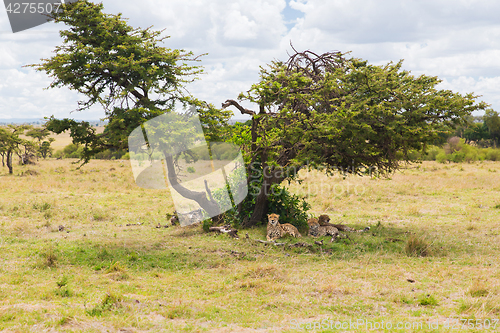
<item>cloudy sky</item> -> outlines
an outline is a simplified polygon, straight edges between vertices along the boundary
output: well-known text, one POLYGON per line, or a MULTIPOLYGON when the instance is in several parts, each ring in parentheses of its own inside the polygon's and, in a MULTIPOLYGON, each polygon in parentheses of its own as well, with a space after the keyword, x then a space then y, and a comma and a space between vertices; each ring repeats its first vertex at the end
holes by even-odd
MULTIPOLYGON (((420 0, 416 1, 330 0, 163 0, 104 0, 105 12, 114 14, 121 12, 133 27, 147 27, 153 25, 155 29, 166 29, 165 34, 171 36, 165 43, 165 47, 186 49, 196 54, 209 53, 201 59, 206 72, 200 80, 187 88, 193 95, 219 106, 225 99, 234 98, 258 79, 259 67, 275 59, 286 60, 291 41, 297 50, 309 49, 318 53, 329 51, 352 51, 352 56, 362 58, 376 65, 404 59, 403 67, 416 75, 424 74, 437 76, 444 80, 439 87, 462 93, 474 92, 500 112, 500 11, 500 0, 420 0)), ((53 49, 62 42, 57 32, 64 26, 51 22, 22 32, 12 33, 6 11, 0 9, 0 118, 41 118, 51 115, 81 119, 99 119, 105 115, 98 107, 86 112, 70 113, 77 107, 78 95, 64 88, 44 90, 51 81, 45 74, 21 66, 38 62, 40 58, 49 57, 53 49)))

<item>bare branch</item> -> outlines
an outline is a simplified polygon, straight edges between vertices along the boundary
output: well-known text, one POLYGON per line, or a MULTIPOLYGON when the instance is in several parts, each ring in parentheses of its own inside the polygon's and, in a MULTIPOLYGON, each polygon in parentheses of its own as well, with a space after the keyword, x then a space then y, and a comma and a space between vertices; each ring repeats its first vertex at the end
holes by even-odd
POLYGON ((230 106, 234 106, 243 114, 255 115, 256 114, 255 111, 248 109, 242 107, 239 103, 234 100, 226 100, 226 102, 222 104, 222 109, 224 109, 230 106))

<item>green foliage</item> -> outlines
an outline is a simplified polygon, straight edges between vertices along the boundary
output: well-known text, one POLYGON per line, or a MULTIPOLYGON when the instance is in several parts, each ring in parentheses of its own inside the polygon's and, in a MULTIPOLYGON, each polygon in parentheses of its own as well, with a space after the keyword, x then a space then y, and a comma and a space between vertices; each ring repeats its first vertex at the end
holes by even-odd
POLYGON ((471 163, 471 162, 488 160, 493 161, 500 161, 500 149, 488 148, 479 148, 479 147, 466 144, 464 139, 461 139, 457 137, 453 137, 448 140, 448 142, 442 149, 435 146, 431 146, 423 158, 426 160, 434 160, 440 163, 445 163, 450 162, 459 163, 464 162, 471 163))
POLYGON ((266 150, 268 163, 282 159, 289 154, 288 160, 299 168, 306 162, 354 172, 364 167, 376 166, 380 172, 390 172, 399 166, 399 161, 396 157, 397 152, 403 152, 403 160, 413 160, 419 157, 410 151, 421 151, 425 144, 432 144, 441 132, 446 131, 473 111, 486 108, 486 103, 476 103, 474 94, 461 95, 447 90, 437 90, 440 79, 423 75, 416 78, 402 68, 402 61, 381 66, 368 65, 366 61, 353 58, 347 59, 341 54, 326 54, 312 60, 312 55, 295 54, 288 63, 276 61, 261 70, 261 81, 253 85, 247 94, 241 94, 240 98, 264 105, 265 114, 254 115, 255 122, 259 117, 258 135, 259 141, 254 143, 266 150), (307 63, 313 62, 326 72, 312 73, 311 67, 297 66, 298 58, 307 63), (274 117, 265 117, 269 112, 274 117))
POLYGON ((252 115, 251 127, 240 125, 233 128, 242 138, 233 137, 234 141, 243 144, 246 163, 260 163, 265 174, 262 182, 261 195, 250 224, 254 224, 264 217, 266 197, 271 185, 295 178, 297 171, 307 166, 324 169, 328 173, 339 171, 343 173, 361 174, 365 169, 376 170, 380 174, 388 174, 399 168, 402 162, 420 160, 423 148, 436 142, 452 130, 474 111, 485 109, 488 104, 476 101, 477 96, 471 93, 464 95, 436 88, 441 81, 436 77, 422 75, 417 77, 402 69, 402 61, 376 66, 358 58, 348 58, 340 52, 327 53, 319 55, 309 51, 293 53, 287 62, 274 61, 260 71, 260 81, 252 85, 248 91, 239 95, 238 99, 256 103, 259 108, 258 112, 246 109, 233 100, 227 100, 224 106, 234 105, 243 113, 252 115))
POLYGON ((124 155, 127 148, 129 134, 136 128, 148 120, 170 111, 180 104, 194 106, 200 116, 205 135, 209 141, 216 141, 225 136, 225 124, 233 112, 218 110, 212 105, 186 95, 185 84, 194 80, 202 71, 200 67, 188 65, 187 62, 198 61, 191 52, 167 48, 161 45, 167 37, 161 37, 162 31, 154 31, 149 28, 145 29, 131 27, 120 15, 103 14, 103 5, 86 0, 81 0, 64 6, 66 10, 53 14, 54 22, 66 24, 66 28, 60 31, 63 43, 55 49, 55 55, 37 64, 29 65, 39 71, 43 71, 53 78, 50 88, 65 86, 78 92, 86 98, 79 102, 79 110, 84 110, 97 103, 101 105, 105 110, 108 123, 103 133, 98 134, 87 122, 77 122, 71 119, 58 120, 51 116, 47 123, 47 128, 56 133, 69 131, 74 143, 84 146, 80 156, 84 165, 94 156, 101 158, 119 158, 124 155))
POLYGON ((119 306, 121 299, 120 297, 115 295, 111 293, 107 293, 100 303, 99 303, 93 308, 89 310, 86 310, 86 312, 89 316, 96 317, 102 316, 105 312, 109 311, 119 306))
POLYGON ((427 294, 423 294, 418 297, 418 304, 422 305, 423 306, 436 306, 438 305, 438 301, 437 300, 433 295, 427 294))
POLYGON ((291 193, 284 187, 276 184, 271 187, 271 192, 268 198, 268 212, 280 215, 280 223, 289 223, 297 227, 298 229, 303 231, 307 229, 308 212, 311 208, 310 204, 305 201, 305 199, 291 193))
POLYGON ((432 145, 427 150, 424 156, 424 160, 432 161, 436 160, 437 155, 441 152, 441 149, 439 147, 432 145))
POLYGON ((103 14, 103 4, 95 4, 87 0, 82 0, 65 6, 65 10, 52 15, 55 22, 65 24, 70 28, 59 31, 64 44, 56 48, 55 56, 44 60, 41 64, 30 65, 54 78, 49 88, 66 86, 89 98, 80 102, 80 109, 87 109, 97 102, 107 108, 130 97, 139 106, 151 109, 164 108, 171 104, 173 95, 179 95, 179 86, 188 79, 180 78, 187 75, 199 73, 199 69, 179 62, 188 60, 192 53, 186 53, 182 50, 170 50, 159 45, 166 37, 160 37, 162 31, 152 31, 148 29, 132 28, 120 15, 103 14), (158 95, 157 99, 152 100, 147 97, 147 91, 158 95))
POLYGON ((484 157, 487 160, 496 161, 500 161, 500 149, 487 148, 485 149, 480 150, 480 152, 484 157))
POLYGON ((67 276, 65 275, 58 281, 56 281, 56 284, 58 288, 55 290, 55 294, 62 297, 71 297, 73 294, 69 288, 68 285, 69 280, 67 276))
POLYGON ((29 130, 25 135, 32 137, 37 140, 38 144, 37 150, 38 154, 45 158, 52 155, 53 150, 50 144, 56 140, 53 138, 49 138, 45 140, 50 134, 50 131, 45 127, 41 128, 34 128, 29 130))
POLYGON ((34 210, 39 210, 40 212, 44 212, 48 210, 52 207, 50 203, 45 202, 41 204, 37 203, 34 203, 32 206, 34 210))
POLYGON ((486 126, 488 130, 490 138, 494 140, 497 144, 500 142, 500 118, 499 113, 491 109, 487 109, 483 117, 484 121, 484 123, 486 126))
POLYGON ((38 266, 41 268, 53 268, 57 266, 57 263, 59 259, 58 255, 52 247, 50 247, 40 253, 41 260, 38 266))
MULTIPOLYGON (((304 199, 294 194, 290 193, 286 187, 275 184, 271 187, 268 199, 268 214, 275 213, 280 215, 280 223, 289 223, 295 226, 300 230, 304 231, 307 227, 308 212, 311 207, 304 199)), ((250 193, 241 204, 241 210, 238 221, 242 221, 251 217, 255 208, 255 204, 260 188, 255 182, 249 189, 250 193)), ((267 216, 264 216, 262 223, 267 225, 267 216)))
POLYGON ((23 153, 27 153, 27 154, 36 152, 35 148, 36 144, 32 141, 23 139, 20 138, 20 135, 24 134, 26 130, 29 130, 33 127, 26 125, 9 125, 5 127, 0 127, 0 156, 6 159, 6 164, 9 170, 9 174, 13 174, 13 158, 14 154, 21 157, 23 153))

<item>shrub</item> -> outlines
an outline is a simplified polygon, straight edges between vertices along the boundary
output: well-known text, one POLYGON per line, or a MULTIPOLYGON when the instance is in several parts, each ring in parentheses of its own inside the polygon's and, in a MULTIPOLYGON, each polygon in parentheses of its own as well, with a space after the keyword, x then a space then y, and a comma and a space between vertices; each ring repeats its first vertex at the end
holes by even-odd
POLYGON ((453 152, 450 156, 449 160, 451 159, 452 162, 459 163, 464 161, 465 159, 465 153, 464 153, 461 151, 457 151, 453 152))
POLYGON ((106 150, 98 153, 92 158, 99 159, 118 159, 122 158, 125 154, 125 151, 121 150, 116 150, 108 149, 106 150))
POLYGON ((280 223, 289 223, 301 230, 305 230, 307 227, 307 222, 308 216, 307 212, 311 207, 304 199, 296 195, 292 194, 284 187, 275 184, 271 188, 271 194, 268 200, 268 212, 280 215, 280 223))
POLYGON ((438 302, 435 297, 429 294, 425 295, 426 294, 422 295, 418 298, 418 303, 423 306, 437 306, 438 304, 438 302))
POLYGON ((96 316, 100 316, 105 312, 114 308, 118 306, 121 300, 121 298, 110 293, 108 293, 99 304, 96 305, 93 309, 87 310, 86 311, 87 314, 94 317, 96 316))
POLYGON ((432 161, 436 160, 437 155, 441 152, 444 152, 444 150, 436 146, 430 146, 423 158, 428 161, 432 161))
POLYGON ((52 247, 50 247, 44 251, 40 254, 41 260, 38 266, 38 267, 45 268, 53 268, 57 266, 58 259, 57 255, 52 247))
POLYGON ((424 236, 420 236, 412 235, 408 240, 405 249, 406 254, 409 256, 425 257, 431 255, 431 246, 427 241, 424 236))
MULTIPOLYGON (((275 184, 272 185, 268 199, 268 213, 275 213, 280 215, 280 223, 289 223, 295 226, 300 230, 305 230, 307 227, 307 222, 308 216, 307 212, 311 206, 301 197, 290 193, 287 188, 275 184)), ((224 221, 233 225, 238 226, 243 222, 251 217, 257 196, 260 190, 261 180, 252 182, 248 187, 248 193, 244 200, 240 204, 241 209, 239 212, 235 209, 229 211, 224 214, 224 221)), ((232 188, 237 188, 238 180, 244 177, 246 182, 246 172, 241 168, 241 174, 235 175, 228 180, 232 188)), ((213 198, 218 199, 221 193, 217 191, 213 191, 213 198)), ((267 223, 267 216, 260 222, 267 223)), ((208 221, 206 227, 210 227, 208 221)), ((227 201, 225 204, 229 204, 227 201)))
POLYGON ((447 154, 443 151, 441 151, 436 157, 436 161, 440 163, 444 163, 448 161, 447 156, 447 154))
POLYGON ((487 160, 496 161, 500 161, 500 150, 498 149, 488 148, 486 152, 486 158, 487 160))
MULTIPOLYGON (((76 155, 78 150, 80 147, 80 145, 72 143, 68 145, 63 149, 63 153, 64 157, 69 158, 72 156, 70 155, 76 155)), ((75 157, 80 157, 78 156, 77 156, 75 157)))
POLYGON ((408 158, 412 160, 421 160, 422 158, 422 153, 420 151, 414 150, 410 150, 408 153, 408 158))
POLYGON ((55 152, 52 156, 53 157, 59 159, 64 158, 64 154, 63 150, 59 150, 55 152))

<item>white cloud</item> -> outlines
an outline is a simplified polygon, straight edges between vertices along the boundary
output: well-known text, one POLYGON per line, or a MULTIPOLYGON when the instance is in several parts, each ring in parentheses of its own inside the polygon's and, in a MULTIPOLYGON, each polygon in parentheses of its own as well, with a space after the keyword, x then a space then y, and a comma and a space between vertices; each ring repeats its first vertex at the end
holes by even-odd
MULTIPOLYGON (((277 58, 286 61, 290 40, 297 50, 309 49, 319 53, 329 51, 352 51, 352 55, 379 64, 405 59, 403 67, 415 74, 437 75, 444 80, 441 87, 464 93, 472 91, 500 111, 500 22, 497 17, 500 10, 500 1, 434 0, 409 1, 339 0, 291 0, 287 9, 285 0, 230 1, 226 0, 170 0, 164 3, 154 0, 130 1, 105 0, 104 4, 106 13, 123 13, 133 27, 147 27, 153 25, 155 30, 166 29, 164 34, 172 36, 163 44, 170 48, 181 48, 198 54, 209 53, 201 59, 206 72, 200 80, 187 87, 197 97, 218 105, 229 98, 235 98, 258 80, 259 67, 277 58), (285 21, 285 14, 291 9, 304 13, 293 18, 295 25, 290 28, 290 21, 285 21)), ((38 62, 40 58, 50 56, 52 50, 62 42, 56 31, 64 26, 49 23, 24 32, 11 34, 6 13, 0 13, 0 118, 15 114, 17 118, 44 115, 70 116, 69 112, 77 107, 76 101, 81 97, 66 89, 43 90, 51 80, 46 75, 20 66, 38 62)), ((71 115, 78 118, 97 119, 104 113, 95 107, 92 111, 71 115)))

